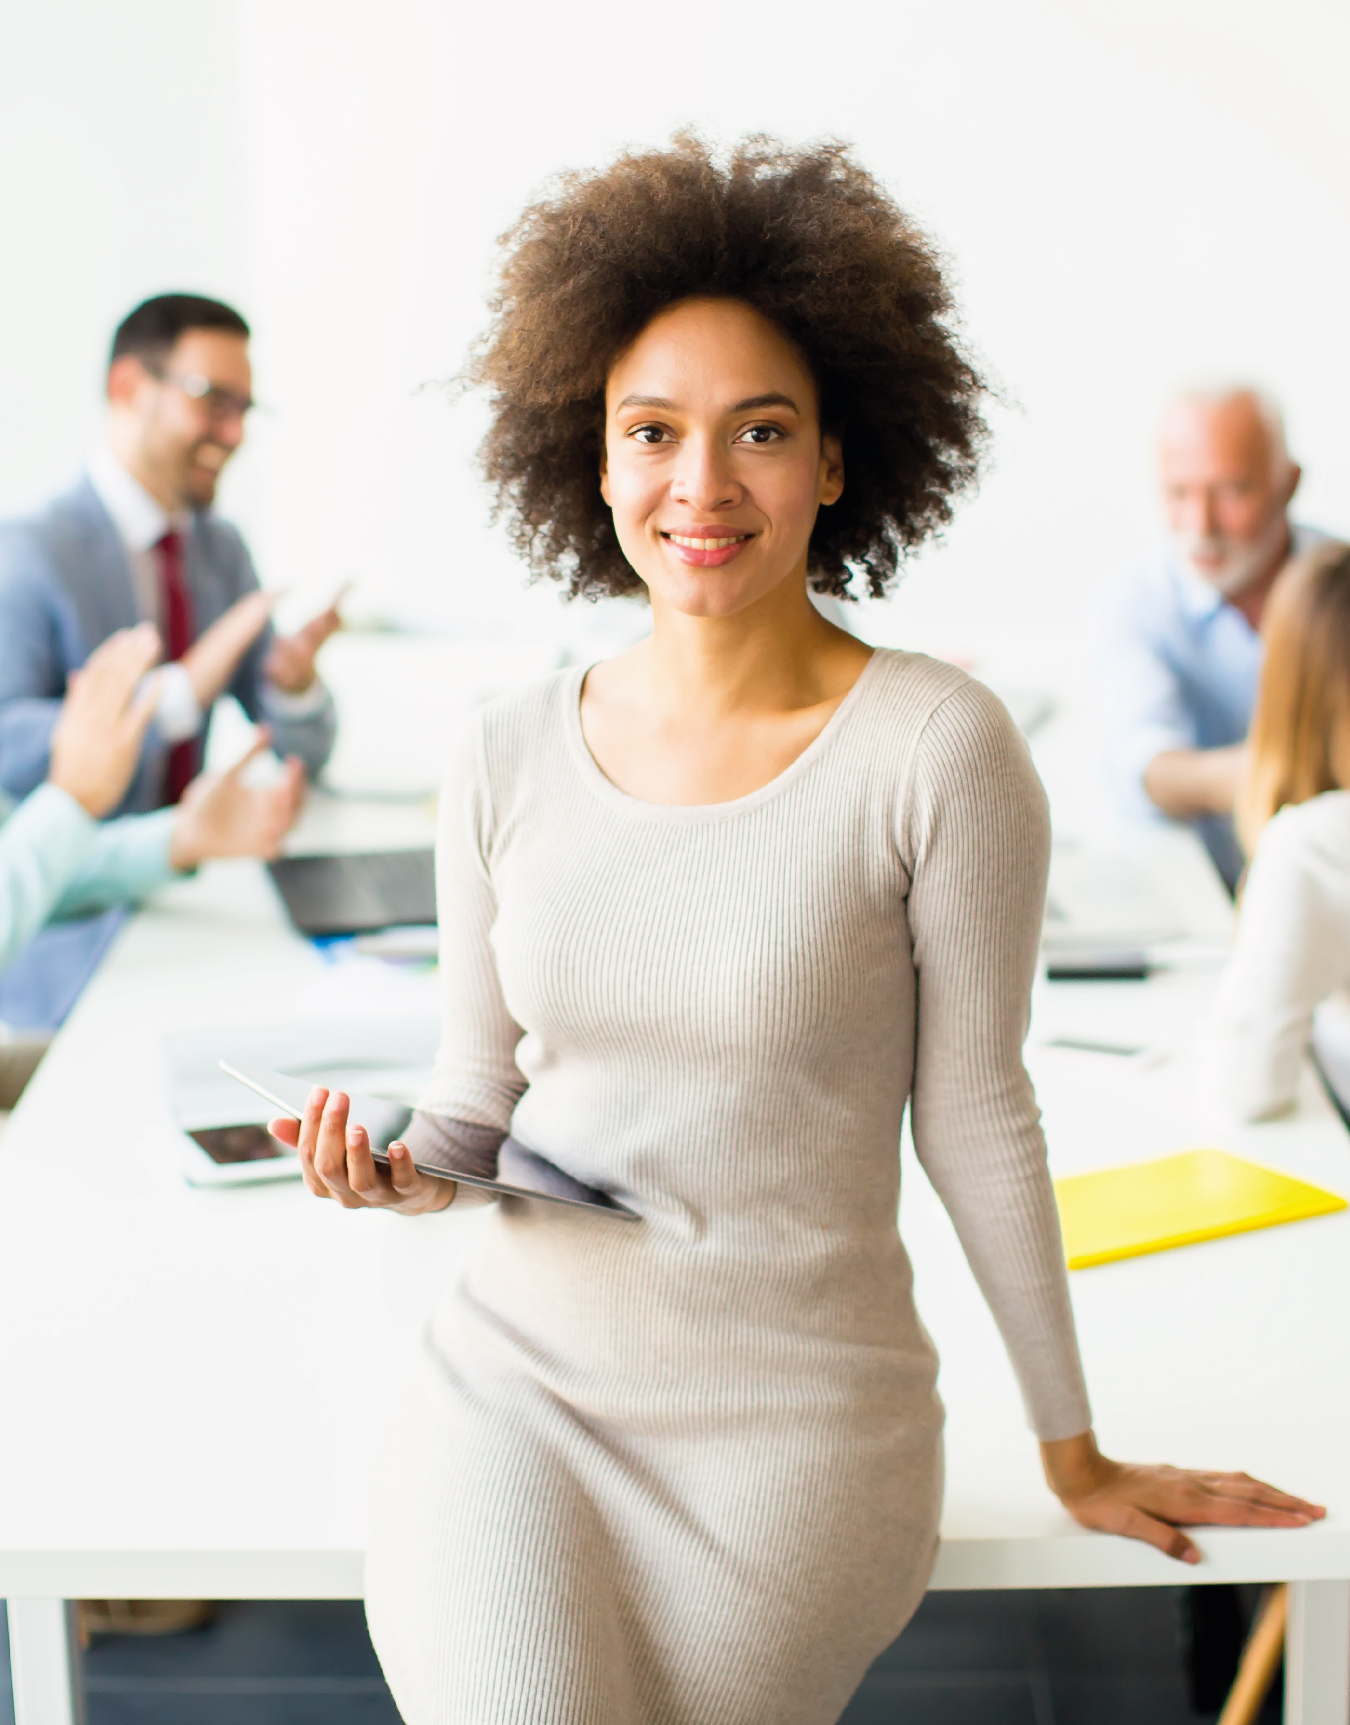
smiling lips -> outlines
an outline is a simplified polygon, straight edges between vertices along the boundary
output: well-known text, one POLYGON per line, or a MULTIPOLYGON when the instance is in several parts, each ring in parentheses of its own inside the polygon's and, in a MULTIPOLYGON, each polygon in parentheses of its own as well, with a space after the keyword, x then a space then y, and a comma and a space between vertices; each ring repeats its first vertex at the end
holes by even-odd
POLYGON ((682 562, 690 565, 707 567, 724 565, 736 557, 753 536, 749 533, 736 533, 714 527, 701 527, 690 533, 663 532, 662 537, 675 548, 682 562))

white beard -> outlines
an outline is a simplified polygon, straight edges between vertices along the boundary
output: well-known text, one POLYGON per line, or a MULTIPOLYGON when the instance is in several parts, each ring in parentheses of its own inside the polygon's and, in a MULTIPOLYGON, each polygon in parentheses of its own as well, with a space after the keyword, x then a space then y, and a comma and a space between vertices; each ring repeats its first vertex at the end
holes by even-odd
POLYGON ((1241 542, 1220 536, 1213 537, 1179 534, 1173 536, 1173 544, 1181 560, 1195 575, 1228 599, 1238 596, 1262 576, 1283 549, 1288 529, 1283 513, 1278 513, 1256 541, 1241 542), (1222 560, 1217 568, 1200 566, 1195 560, 1200 555, 1217 556, 1222 560))

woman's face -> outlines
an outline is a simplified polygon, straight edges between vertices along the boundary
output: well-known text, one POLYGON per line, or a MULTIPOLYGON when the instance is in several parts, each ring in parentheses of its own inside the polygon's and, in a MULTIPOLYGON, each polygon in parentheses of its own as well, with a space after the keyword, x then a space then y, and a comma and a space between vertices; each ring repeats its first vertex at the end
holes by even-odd
POLYGON ((844 488, 839 440, 821 435, 815 384, 793 345, 752 307, 731 299, 690 299, 658 314, 617 362, 608 377, 602 489, 624 554, 648 588, 653 602, 693 616, 730 617, 789 582, 804 592, 808 543, 820 504, 833 504, 844 488))

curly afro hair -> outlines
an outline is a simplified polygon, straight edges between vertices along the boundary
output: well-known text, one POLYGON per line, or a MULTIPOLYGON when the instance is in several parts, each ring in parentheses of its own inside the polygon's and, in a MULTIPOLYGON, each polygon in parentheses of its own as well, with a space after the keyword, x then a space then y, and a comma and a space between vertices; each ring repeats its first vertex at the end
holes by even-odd
POLYGON ((572 596, 622 595, 646 590, 623 555, 599 487, 607 377, 616 360, 657 313, 686 297, 728 297, 750 304, 794 342, 818 384, 822 429, 841 438, 847 484, 840 500, 819 513, 810 544, 808 576, 816 591, 849 598, 855 573, 877 597, 895 580, 903 556, 951 519, 953 498, 973 482, 986 433, 980 410, 985 385, 952 332, 953 304, 933 247, 872 176, 836 142, 793 148, 760 136, 742 140, 722 164, 703 140, 681 133, 667 149, 623 156, 605 170, 567 174, 508 231, 491 326, 473 356, 467 378, 490 391, 493 420, 481 452, 483 468, 515 547, 536 574, 564 580, 572 596))

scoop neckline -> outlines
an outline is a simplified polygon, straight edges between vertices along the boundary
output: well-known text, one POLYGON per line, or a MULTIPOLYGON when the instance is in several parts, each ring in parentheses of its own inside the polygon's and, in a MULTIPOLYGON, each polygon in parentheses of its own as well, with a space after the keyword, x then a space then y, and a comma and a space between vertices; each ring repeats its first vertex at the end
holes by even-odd
POLYGON ((858 677, 812 741, 778 774, 754 790, 738 798, 706 804, 674 804, 650 801, 632 796, 613 783, 600 768, 586 742, 580 716, 580 698, 586 676, 601 659, 572 668, 565 700, 567 737, 575 762, 592 792, 612 806, 649 819, 685 822, 724 820, 755 809, 786 791, 834 742, 886 652, 875 646, 858 677))

